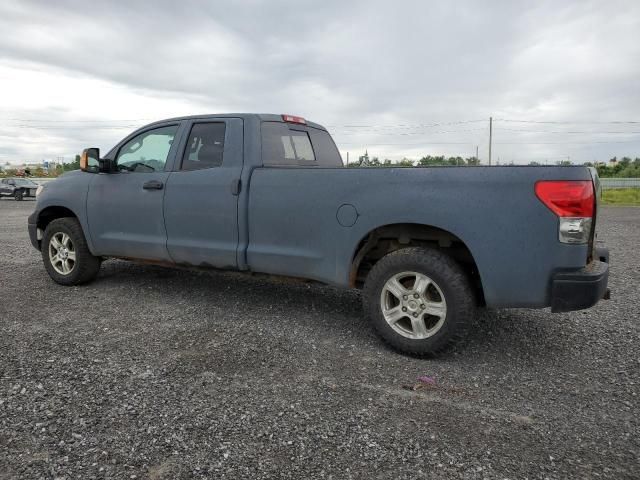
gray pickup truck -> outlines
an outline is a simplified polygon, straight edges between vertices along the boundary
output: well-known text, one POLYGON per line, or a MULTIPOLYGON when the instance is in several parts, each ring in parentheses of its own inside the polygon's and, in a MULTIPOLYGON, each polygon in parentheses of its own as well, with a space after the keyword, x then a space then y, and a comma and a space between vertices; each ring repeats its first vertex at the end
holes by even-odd
POLYGON ((434 354, 454 344, 471 320, 477 306, 544 308, 559 312, 588 308, 608 295, 608 250, 596 247, 595 236, 599 189, 596 171, 583 167, 459 167, 409 168, 343 168, 341 157, 326 128, 292 115, 228 114, 176 118, 153 123, 128 135, 102 158, 95 147, 83 151, 81 169, 44 185, 28 223, 31 242, 41 251, 46 270, 53 280, 64 285, 76 285, 95 279, 103 259, 111 257, 169 265, 237 270, 301 278, 345 288, 362 289, 364 309, 378 334, 397 350, 416 355, 434 354))

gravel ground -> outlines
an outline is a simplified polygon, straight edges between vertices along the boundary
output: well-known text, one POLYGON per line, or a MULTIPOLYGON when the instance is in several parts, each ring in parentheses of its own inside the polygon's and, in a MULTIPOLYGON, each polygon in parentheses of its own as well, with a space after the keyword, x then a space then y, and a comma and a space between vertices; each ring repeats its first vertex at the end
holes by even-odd
POLYGON ((604 208, 599 223, 600 237, 611 247, 613 299, 587 311, 552 315, 547 311, 511 310, 483 312, 465 341, 453 353, 435 360, 410 359, 388 350, 377 340, 363 318, 358 293, 236 274, 181 271, 108 260, 96 282, 82 288, 57 286, 46 275, 38 252, 29 245, 25 222, 35 203, 1 200, 0 211, 0 478, 396 478, 640 478, 640 325, 640 252, 640 208, 604 208), (403 389, 424 374, 436 377, 437 385, 415 391, 403 389))

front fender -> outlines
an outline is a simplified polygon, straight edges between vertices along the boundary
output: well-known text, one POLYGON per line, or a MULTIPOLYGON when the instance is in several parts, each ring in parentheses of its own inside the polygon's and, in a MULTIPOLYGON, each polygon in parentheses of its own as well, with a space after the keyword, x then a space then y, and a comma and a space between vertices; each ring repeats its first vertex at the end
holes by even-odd
POLYGON ((35 228, 37 241, 42 232, 38 233, 38 226, 42 224, 42 218, 50 212, 54 218, 73 216, 78 219, 86 239, 89 250, 94 254, 94 247, 90 232, 87 215, 86 204, 88 191, 93 173, 78 172, 78 174, 69 174, 47 183, 45 187, 37 198, 35 210, 28 218, 29 229, 35 228))

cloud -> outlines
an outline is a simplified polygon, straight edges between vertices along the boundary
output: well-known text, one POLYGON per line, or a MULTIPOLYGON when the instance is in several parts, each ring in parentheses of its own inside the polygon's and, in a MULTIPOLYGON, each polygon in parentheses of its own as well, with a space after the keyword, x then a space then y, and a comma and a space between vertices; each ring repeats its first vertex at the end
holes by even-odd
MULTIPOLYGON (((295 113, 329 126, 343 154, 349 151, 353 159, 368 147, 370 154, 394 159, 432 154, 473 155, 477 146, 486 161, 489 116, 506 119, 567 122, 639 120, 640 43, 634 40, 640 24, 640 4, 633 1, 603 2, 376 2, 300 1, 195 2, 126 2, 61 0, 54 2, 5 2, 0 8, 0 105, 0 160, 33 161, 46 157, 69 156, 92 144, 107 149, 136 125, 174 115, 231 111, 295 113), (440 127, 424 127, 434 123, 451 124, 440 127), (482 123, 455 123, 483 119, 482 123)), ((494 127, 494 158, 504 162, 553 161, 569 156, 574 161, 604 160, 614 155, 640 155, 640 125, 497 123, 494 127)))

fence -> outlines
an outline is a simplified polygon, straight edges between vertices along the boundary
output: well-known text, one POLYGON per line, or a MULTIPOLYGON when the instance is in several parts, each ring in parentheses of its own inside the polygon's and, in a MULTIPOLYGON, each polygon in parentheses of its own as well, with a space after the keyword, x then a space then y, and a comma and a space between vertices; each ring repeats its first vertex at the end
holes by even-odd
POLYGON ((601 185, 603 190, 611 189, 628 188, 640 188, 640 178, 600 178, 601 185))

